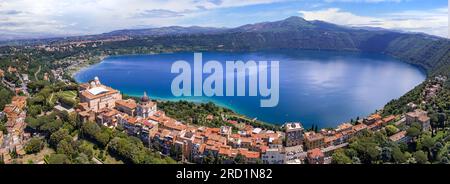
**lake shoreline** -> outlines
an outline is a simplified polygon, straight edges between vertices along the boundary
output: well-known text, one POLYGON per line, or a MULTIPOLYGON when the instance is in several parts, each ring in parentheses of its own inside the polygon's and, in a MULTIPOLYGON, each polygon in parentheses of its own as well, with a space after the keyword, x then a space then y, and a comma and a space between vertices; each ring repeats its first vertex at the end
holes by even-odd
MULTIPOLYGON (((258 117, 256 118, 269 123, 270 124, 279 125, 287 121, 284 119, 292 119, 292 121, 296 121, 305 122, 307 127, 312 124, 318 124, 322 127, 334 127, 340 123, 349 122, 351 118, 359 117, 363 117, 367 115, 373 111, 382 108, 388 102, 393 99, 395 99, 407 93, 410 89, 405 91, 398 96, 394 95, 394 97, 388 100, 381 100, 380 102, 386 101, 386 103, 377 105, 376 107, 366 113, 364 113, 348 116, 348 118, 335 118, 334 122, 333 120, 333 116, 326 117, 332 121, 315 121, 311 122, 308 118, 306 121, 304 119, 296 118, 294 117, 301 116, 296 114, 290 113, 285 115, 279 113, 271 118, 267 119, 262 116, 258 115, 264 112, 257 109, 260 108, 253 108, 249 109, 240 105, 239 104, 238 100, 234 99, 232 101, 228 101, 218 100, 224 103, 218 103, 217 101, 206 98, 193 99, 187 98, 178 99, 176 98, 167 98, 165 93, 161 98, 161 93, 156 92, 152 89, 161 90, 154 86, 151 87, 153 84, 148 85, 150 86, 135 88, 129 88, 129 85, 127 83, 127 89, 119 88, 123 93, 128 95, 138 97, 140 96, 140 92, 147 89, 142 89, 150 87, 151 90, 150 91, 155 92, 151 95, 160 100, 177 102, 175 101, 182 101, 180 100, 187 101, 197 103, 204 103, 211 102, 219 106, 224 108, 229 109, 239 114, 242 114, 248 117, 258 117), (282 115, 285 118, 278 119, 275 117, 282 115), (241 110, 240 107, 241 107, 247 110, 241 110), (253 112, 258 112, 255 114, 251 113, 253 112), (333 123, 337 121, 339 123, 333 123)), ((130 58, 144 58, 148 56, 169 55, 174 54, 172 51, 168 53, 154 54, 137 54, 117 55, 105 57, 105 58, 114 59, 120 58, 118 60, 124 59, 121 57, 130 58)), ((330 52, 336 55, 344 55, 349 54, 353 56, 360 56, 360 55, 364 56, 371 55, 370 53, 364 54, 366 53, 344 52, 346 53, 338 52, 330 52)), ((78 83, 83 82, 86 82, 79 78, 76 75, 81 72, 84 72, 88 68, 93 66, 89 65, 84 67, 73 75, 78 83)), ((183 53, 186 54, 182 56, 178 56, 178 58, 182 58, 191 57, 192 52, 187 51, 185 52, 180 52, 174 53, 177 54, 183 53)), ((420 69, 406 62, 395 60, 396 63, 401 63, 415 68, 416 69, 420 69)), ((214 51, 208 53, 217 53, 225 55, 231 54, 232 55, 236 53, 232 52, 227 52, 223 53, 214 51)), ((119 81, 112 82, 117 84, 111 86, 115 87, 122 86, 117 83, 124 83, 122 82, 129 83, 123 80, 119 81)), ((375 53, 376 58, 391 58, 389 55, 381 55, 377 56, 375 53)), ((423 75, 425 80, 426 76, 426 71, 420 70, 423 75)), ((268 112, 266 116, 271 116, 272 112, 268 112)), ((150 71, 148 72, 151 73, 155 76, 160 76, 150 71)), ((167 88, 167 84, 163 85, 158 85, 167 88)), ((320 51, 310 51, 316 54, 320 51)), ((124 77, 128 74, 122 72, 124 77)), ((96 64, 102 63, 104 61, 102 60, 96 64)), ((108 83, 112 83, 111 82, 110 78, 108 83)), ((339 56, 338 59, 343 60, 339 56)), ((130 69, 125 70, 130 72, 130 69)), ((276 109, 273 113, 276 114, 276 109)), ((392 61, 394 59, 387 59, 392 61)), ((300 51, 304 51, 302 48, 300 51)), ((134 73, 130 74, 134 76, 134 73)), ((165 74, 159 74, 162 75, 167 75, 165 74)), ((348 98, 342 98, 345 99, 350 99, 348 98)), ((245 53, 244 51, 240 53, 245 53)), ((416 86, 421 83, 418 83, 416 86)), ((147 61, 150 59, 146 59, 147 61)), ((102 64, 102 68, 104 67, 102 64)), ((129 81, 134 79, 130 79, 129 81)), ((333 58, 335 57, 330 57, 333 58)), ((103 72, 104 68, 102 71, 103 72)), ((149 77, 152 78, 154 77, 149 77)), ((315 93, 310 93, 313 94, 315 93)), ((345 56, 344 59, 345 60, 345 56)))
MULTIPOLYGON (((212 101, 200 101, 181 99, 168 98, 153 96, 152 98, 157 101, 161 101, 165 102, 170 101, 175 102, 186 101, 191 102, 197 104, 204 104, 210 102, 215 104, 215 105, 233 112, 237 115, 243 117, 250 119, 254 119, 260 123, 269 125, 274 126, 280 126, 283 124, 268 122, 257 120, 257 117, 253 118, 247 115, 240 113, 238 109, 232 107, 225 104, 212 101)), ((118 55, 114 55, 98 56, 99 58, 94 60, 96 61, 95 62, 90 64, 88 63, 84 63, 84 64, 80 66, 74 67, 72 72, 70 72, 70 76, 79 84, 84 83, 79 80, 78 80, 77 76, 79 73, 84 71, 95 65, 101 64, 104 60, 110 58, 114 57, 131 56, 142 56, 158 54, 171 54, 175 52, 166 52, 164 53, 160 53, 140 54, 134 54, 118 55)), ((130 93, 121 93, 125 95, 134 98, 138 98, 142 97, 142 95, 130 93)))

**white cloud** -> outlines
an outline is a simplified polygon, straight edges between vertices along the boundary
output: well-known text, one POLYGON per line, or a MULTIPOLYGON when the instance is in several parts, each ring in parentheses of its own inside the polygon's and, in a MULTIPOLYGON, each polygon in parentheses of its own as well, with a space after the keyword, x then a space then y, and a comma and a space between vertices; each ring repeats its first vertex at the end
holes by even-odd
MULTIPOLYGON (((90 34, 101 33, 113 30, 129 28, 158 27, 176 25, 190 26, 184 23, 196 18, 208 17, 209 10, 224 8, 238 7, 261 4, 266 4, 292 0, 167 0, 63 0, 0 0, 0 31, 39 33, 70 34, 90 34)), ((446 35, 448 9, 444 8, 427 11, 406 11, 393 14, 388 14, 375 17, 361 16, 335 8, 314 11, 300 11, 306 19, 317 19, 339 24, 359 26, 373 26, 411 31, 419 31, 441 36, 446 35)), ((324 0, 311 6, 317 8, 322 6, 324 2, 352 2, 359 3, 400 2, 409 0, 324 0)), ((207 21, 214 23, 215 19, 207 21)), ((280 13, 274 11, 270 13, 280 13)))
POLYGON ((166 26, 180 24, 185 19, 195 16, 201 15, 201 12, 213 9, 235 7, 278 2, 283 0, 187 0, 183 1, 177 0, 129 0, 125 1, 121 0, 52 0, 0 0, 0 31, 45 32, 49 32, 63 34, 84 34, 99 33, 112 30, 124 28, 131 28, 140 25, 146 25, 152 27, 166 26))
POLYGON ((332 8, 313 11, 298 11, 306 20, 320 20, 342 25, 353 26, 364 26, 379 27, 389 29, 393 29, 414 32, 423 32, 428 34, 441 36, 446 38, 448 34, 448 10, 446 6, 445 8, 433 9, 426 11, 404 11, 396 13, 383 14, 378 16, 363 16, 354 14, 350 12, 344 11, 338 8, 332 8))

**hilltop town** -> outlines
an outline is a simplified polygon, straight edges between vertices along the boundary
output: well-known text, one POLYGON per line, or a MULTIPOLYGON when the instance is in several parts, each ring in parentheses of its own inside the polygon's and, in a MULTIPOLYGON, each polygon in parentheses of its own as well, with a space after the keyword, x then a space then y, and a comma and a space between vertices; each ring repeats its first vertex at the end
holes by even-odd
MULTIPOLYGON (((441 90, 446 78, 440 76, 426 82, 423 90, 420 94, 423 100, 420 105, 411 102, 406 105, 407 113, 385 115, 381 110, 367 117, 344 123, 334 129, 306 130, 300 122, 287 122, 278 129, 268 129, 257 127, 232 119, 228 119, 226 114, 207 114, 205 121, 211 121, 218 119, 226 124, 219 127, 211 127, 187 123, 171 117, 158 107, 158 101, 153 100, 144 92, 142 98, 134 98, 124 97, 119 91, 101 83, 100 79, 96 77, 88 83, 80 84, 68 90, 63 86, 58 89, 59 96, 52 109, 27 115, 27 111, 31 110, 25 94, 17 92, 10 104, 5 105, 4 110, 0 115, 6 119, 6 131, 0 133, 1 156, 3 163, 14 163, 31 153, 36 154, 40 152, 44 146, 46 138, 50 144, 55 144, 56 152, 64 155, 66 151, 60 151, 61 142, 51 143, 55 135, 63 132, 66 122, 74 121, 69 130, 78 135, 70 139, 78 140, 82 138, 106 147, 111 145, 114 139, 114 132, 109 134, 106 141, 102 141, 102 133, 113 131, 122 133, 139 139, 146 149, 155 151, 161 158, 169 158, 182 163, 225 163, 304 164, 319 164, 342 163, 343 152, 348 149, 353 149, 354 144, 362 137, 381 133, 388 137, 387 142, 395 144, 409 144, 432 130, 431 119, 423 107, 432 102, 441 90), (58 123, 49 125, 38 120, 51 117, 58 123), (72 97, 60 97, 68 93, 72 93, 72 97), (92 133, 90 129, 99 129, 97 133, 92 133), (37 139, 41 140, 38 146, 34 145, 37 139), (75 132, 78 126, 81 130, 75 132), (66 100, 73 97, 73 101, 66 100)), ((98 156, 91 156, 92 163, 104 163, 98 156)), ((49 155, 45 155, 39 163, 49 163, 49 155)), ((36 104, 37 93, 29 102, 36 104)), ((41 86, 41 93, 47 87, 41 86)))
MULTIPOLYGON (((43 41, 0 47, 0 146, 0 163, 84 163, 88 164, 147 163, 254 163, 281 164, 319 164, 336 163, 340 164, 399 163, 450 163, 449 147, 450 93, 446 63, 437 64, 440 57, 434 57, 428 62, 429 57, 409 50, 398 49, 387 53, 412 64, 432 63, 426 66, 428 77, 426 81, 398 99, 393 100, 381 109, 366 117, 358 117, 343 123, 337 127, 322 129, 303 127, 302 122, 287 122, 280 126, 270 125, 246 118, 229 110, 210 104, 197 104, 186 102, 169 102, 153 100, 142 91, 142 98, 131 98, 101 82, 97 77, 88 83, 80 85, 73 80, 73 72, 100 61, 106 56, 126 54, 142 54, 200 50, 215 50, 220 51, 245 49, 227 41, 216 42, 213 35, 205 36, 205 44, 193 45, 187 40, 197 35, 168 35, 159 37, 127 36, 84 37, 43 41)), ((431 52, 438 52, 435 48, 446 49, 447 41, 436 41, 416 35, 407 35, 430 45, 431 52)), ((294 48, 319 48, 313 45, 293 45, 294 48)), ((401 42, 394 43, 404 45, 415 45, 401 42)), ((342 47, 333 45, 337 51, 342 47)))

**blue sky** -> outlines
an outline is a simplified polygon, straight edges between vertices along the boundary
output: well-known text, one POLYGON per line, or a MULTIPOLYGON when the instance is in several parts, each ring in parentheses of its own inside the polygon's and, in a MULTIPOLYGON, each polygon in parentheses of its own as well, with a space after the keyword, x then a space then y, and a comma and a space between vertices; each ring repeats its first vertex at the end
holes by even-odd
POLYGON ((173 25, 188 26, 196 25, 200 26, 233 27, 251 23, 280 20, 292 16, 301 16, 308 20, 322 20, 342 25, 355 26, 369 26, 415 32, 419 32, 446 37, 448 36, 448 0, 130 0, 126 1, 120 0, 0 0, 0 35, 5 34, 52 34, 69 35, 92 34, 101 33, 119 29, 160 27, 173 25))

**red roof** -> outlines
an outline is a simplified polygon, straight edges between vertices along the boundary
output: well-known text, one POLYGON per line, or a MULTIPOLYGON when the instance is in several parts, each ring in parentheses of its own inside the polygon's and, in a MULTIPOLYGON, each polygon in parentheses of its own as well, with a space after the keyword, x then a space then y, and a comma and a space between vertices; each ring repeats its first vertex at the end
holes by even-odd
POLYGON ((389 116, 384 118, 383 117, 383 121, 386 123, 390 122, 396 118, 396 116, 392 115, 389 116))
POLYGON ((308 157, 313 158, 325 157, 324 156, 324 155, 322 151, 320 150, 322 149, 316 148, 311 150, 309 150, 308 153, 307 151, 308 157))

